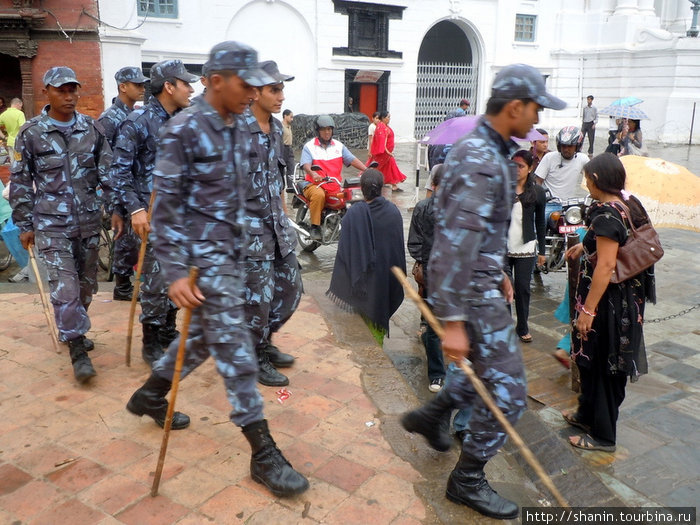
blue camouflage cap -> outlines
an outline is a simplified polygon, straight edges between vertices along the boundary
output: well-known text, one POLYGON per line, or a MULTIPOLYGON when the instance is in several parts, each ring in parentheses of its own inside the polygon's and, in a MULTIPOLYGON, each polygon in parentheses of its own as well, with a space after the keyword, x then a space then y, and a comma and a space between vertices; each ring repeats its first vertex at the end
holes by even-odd
POLYGON ((115 73, 115 79, 119 85, 120 84, 126 82, 130 82, 134 83, 139 84, 149 81, 149 78, 144 76, 141 69, 137 67, 133 66, 128 66, 122 68, 115 73))
POLYGON ((57 66, 49 69, 45 74, 43 78, 44 87, 50 85, 54 87, 59 87, 65 84, 72 83, 80 84, 76 77, 75 73, 71 68, 64 66, 57 66))
POLYGON ((232 71, 250 85, 259 87, 265 85, 276 84, 280 82, 263 70, 258 62, 258 56, 257 51, 245 44, 234 41, 226 41, 218 44, 213 47, 210 52, 209 59, 202 70, 208 72, 223 71, 232 71))
POLYGON ((558 110, 564 109, 567 103, 547 92, 542 74, 534 67, 524 64, 514 64, 505 67, 496 75, 492 87, 491 96, 499 98, 512 100, 519 99, 531 99, 543 107, 558 110))
POLYGON ((167 80, 174 79, 178 79, 188 83, 193 83, 199 80, 199 77, 187 71, 182 61, 178 59, 169 59, 157 63, 150 69, 151 81, 151 85, 153 89, 161 87, 167 80))
POLYGON ((279 71, 276 61, 265 61, 259 63, 259 67, 275 80, 274 84, 292 81, 295 77, 290 75, 284 74, 279 71))

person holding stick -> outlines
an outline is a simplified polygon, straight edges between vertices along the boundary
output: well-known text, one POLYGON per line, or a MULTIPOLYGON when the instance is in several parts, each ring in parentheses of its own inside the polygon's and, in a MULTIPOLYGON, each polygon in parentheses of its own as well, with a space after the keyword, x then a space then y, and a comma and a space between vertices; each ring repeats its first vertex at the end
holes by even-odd
MULTIPOLYGON (((169 287, 169 295, 178 307, 193 308, 182 372, 183 379, 211 355, 216 362, 217 370, 223 378, 228 398, 232 402, 231 421, 241 428, 252 448, 251 475, 253 480, 264 485, 276 496, 291 496, 305 491, 309 486, 308 480, 289 464, 275 444, 263 414, 263 399, 257 388, 258 361, 245 320, 243 289, 243 266, 246 246, 244 217, 251 145, 248 134, 236 116, 242 114, 256 95, 254 87, 272 84, 274 80, 258 66, 257 52, 246 45, 231 40, 213 46, 206 64, 207 92, 197 104, 174 117, 161 135, 155 177, 158 190, 153 210, 152 225, 153 248, 169 287), (188 277, 189 265, 200 269, 196 286, 192 289, 188 277)), ((162 427, 165 421, 168 403, 165 397, 171 389, 179 342, 173 341, 161 359, 156 362, 149 378, 130 398, 126 408, 135 415, 149 415, 162 427)), ((185 429, 191 421, 185 414, 174 412, 171 429, 185 429)))
POLYGON ((43 91, 49 102, 40 115, 32 119, 21 128, 15 145, 16 159, 11 168, 10 202, 13 208, 12 219, 20 230, 20 239, 24 248, 30 250, 35 243, 47 266, 50 294, 60 341, 67 342, 75 377, 79 383, 84 383, 97 374, 86 352, 94 349, 94 343, 84 336, 91 327, 87 311, 97 287, 98 246, 102 212, 96 190, 99 182, 109 195, 114 187, 109 176, 112 152, 101 125, 91 118, 76 111, 80 85, 73 70, 65 66, 51 67, 43 77, 45 87, 43 91))
MULTIPOLYGON (((150 228, 148 218, 148 206, 153 189, 152 174, 155 164, 159 130, 177 111, 190 105, 189 98, 193 91, 191 84, 200 78, 189 73, 180 60, 164 60, 151 67, 151 97, 146 105, 131 112, 119 128, 114 146, 114 158, 111 170, 112 176, 117 183, 115 206, 124 208, 129 215, 131 227, 142 242, 146 242, 150 228)), ((163 348, 168 346, 177 336, 176 325, 177 308, 168 298, 167 286, 160 272, 160 267, 151 247, 147 246, 143 263, 143 285, 141 289, 141 300, 143 337, 142 358, 151 366, 163 353, 163 348)), ((126 229, 121 225, 120 231, 126 229)))
MULTIPOLYGON (((541 73, 530 65, 517 64, 504 67, 495 77, 486 110, 476 129, 453 147, 445 162, 446 167, 436 207, 435 237, 429 265, 430 298, 437 317, 446 324, 442 345, 446 358, 458 364, 467 358, 508 421, 514 425, 526 407, 526 381, 522 357, 506 302, 512 300, 513 289, 503 270, 509 219, 518 172, 510 156, 518 147, 509 137, 524 137, 538 120, 542 108, 564 109, 565 102, 547 93, 541 73)), ((493 491, 485 477, 484 467, 503 445, 507 435, 466 376, 461 373, 424 406, 403 416, 401 422, 406 430, 422 434, 433 448, 444 451, 449 449, 451 439, 440 424, 446 412, 471 406, 473 411, 464 436, 460 457, 448 480, 446 495, 451 501, 466 505, 487 516, 499 519, 510 519, 518 516, 518 505, 493 491)))
MULTIPOLYGON (((118 70, 115 76, 118 88, 118 94, 113 101, 112 105, 104 111, 98 120, 103 126, 111 147, 114 147, 119 127, 133 109, 136 102, 144 100, 145 84, 149 79, 143 75, 140 68, 133 66, 127 66, 118 70)), ((133 289, 131 278, 133 274, 133 266, 137 265, 140 241, 127 222, 124 230, 114 231, 114 253, 112 269, 115 280, 115 286, 113 292, 113 299, 120 301, 131 301, 133 289)), ((116 210, 122 218, 126 216, 125 209, 116 210)), ((105 203, 109 206, 113 203, 105 203)))

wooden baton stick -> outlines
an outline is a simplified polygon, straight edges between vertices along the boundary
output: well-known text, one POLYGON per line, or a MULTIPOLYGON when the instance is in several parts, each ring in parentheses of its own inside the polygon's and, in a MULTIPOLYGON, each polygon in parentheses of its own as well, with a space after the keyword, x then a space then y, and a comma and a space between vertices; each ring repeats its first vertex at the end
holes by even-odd
MULTIPOLYGON (((551 479, 533 454, 493 400, 485 386, 466 361, 462 360, 458 364, 470 380, 476 391, 489 409, 496 417, 508 435, 516 445, 527 462, 533 469, 543 483, 554 496, 560 505, 568 508, 569 504, 556 487, 551 479)), ((433 329, 440 339, 444 339, 444 329, 425 302, 413 288, 401 269, 395 266, 391 269, 403 287, 409 297, 418 305, 420 312, 433 329)))
POLYGON ((38 286, 43 309, 54 347, 56 353, 60 353, 60 349, 57 334, 57 329, 46 298, 41 277, 35 257, 32 244, 28 244, 28 250, 31 264, 38 286))
MULTIPOLYGON (((130 367, 131 363, 131 350, 133 333, 133 329, 136 307, 140 290, 140 283, 148 240, 148 235, 144 234, 141 238, 141 243, 134 280, 134 283, 130 308, 126 346, 125 357, 127 366, 130 367)), ((156 190, 153 186, 150 197, 147 218, 148 223, 150 226, 156 190)))
MULTIPOLYGON (((184 359, 185 350, 192 313, 192 309, 185 307, 183 320, 171 388, 170 398, 164 424, 164 432, 157 465, 151 490, 151 496, 155 497, 158 493, 159 484, 162 473, 171 428, 175 405, 184 359)), ((189 285, 192 290, 195 286, 198 274, 198 269, 191 266, 189 274, 189 285)))

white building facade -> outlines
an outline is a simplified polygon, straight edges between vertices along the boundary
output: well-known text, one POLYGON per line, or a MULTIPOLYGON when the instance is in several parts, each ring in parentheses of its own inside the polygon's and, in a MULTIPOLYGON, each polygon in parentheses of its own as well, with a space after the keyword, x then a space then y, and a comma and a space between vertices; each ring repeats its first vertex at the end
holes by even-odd
MULTIPOLYGON (((562 112, 544 111, 541 123, 552 131, 569 124, 580 124, 581 107, 590 93, 599 109, 620 97, 635 96, 645 100, 641 107, 651 118, 642 124, 646 138, 669 142, 688 142, 693 104, 700 101, 700 39, 687 37, 691 14, 689 0, 290 0, 100 0, 102 62, 105 98, 108 102, 116 93, 113 72, 126 65, 141 65, 146 69, 159 60, 181 58, 195 74, 213 45, 224 40, 239 40, 257 49, 261 60, 276 60, 281 71, 297 77, 286 85, 286 107, 298 114, 339 113, 349 110, 349 97, 354 111, 389 110, 398 140, 414 140, 441 120, 463 97, 472 101, 471 112, 483 112, 494 73, 507 64, 523 61, 540 69, 547 78, 548 88, 570 105, 562 112)), ((600 128, 608 123, 602 118, 600 128)))

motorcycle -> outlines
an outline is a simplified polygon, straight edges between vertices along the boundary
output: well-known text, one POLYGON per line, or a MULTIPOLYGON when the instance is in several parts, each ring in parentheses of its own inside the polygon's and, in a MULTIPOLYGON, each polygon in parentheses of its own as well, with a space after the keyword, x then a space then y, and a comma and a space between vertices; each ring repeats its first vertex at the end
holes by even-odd
POLYGON ((547 201, 546 212, 545 256, 546 260, 543 266, 538 267, 541 272, 546 273, 560 269, 565 265, 566 238, 567 234, 574 233, 582 226, 586 211, 592 200, 589 194, 584 198, 572 198, 564 200, 549 197, 547 201))
MULTIPOLYGON (((293 183, 290 189, 294 193, 292 208, 296 210, 295 218, 289 222, 296 231, 299 243, 303 251, 311 253, 322 245, 329 245, 339 241, 342 219, 351 205, 364 199, 360 186, 360 177, 345 178, 337 194, 332 192, 326 194, 326 201, 321 217, 321 241, 313 240, 310 235, 311 226, 310 217, 309 202, 303 193, 305 180, 303 170, 298 163, 295 168, 293 183)), ((322 188, 326 186, 331 188, 339 183, 336 179, 326 176, 321 167, 313 164, 310 169, 323 177, 323 181, 317 185, 322 188)))

